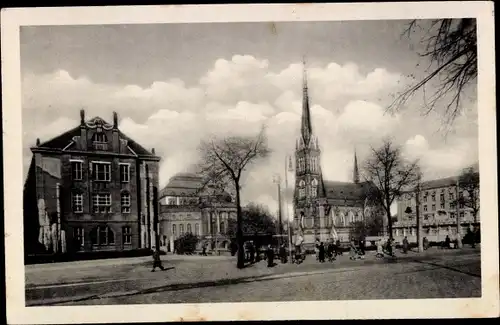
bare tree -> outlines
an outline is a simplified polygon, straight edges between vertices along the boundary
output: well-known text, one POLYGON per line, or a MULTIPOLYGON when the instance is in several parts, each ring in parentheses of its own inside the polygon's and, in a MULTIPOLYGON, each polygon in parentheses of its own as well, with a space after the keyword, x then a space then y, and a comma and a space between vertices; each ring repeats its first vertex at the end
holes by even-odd
POLYGON ((200 169, 202 174, 206 177, 206 185, 211 185, 217 187, 221 187, 232 186, 234 191, 237 209, 237 225, 236 234, 238 249, 237 268, 244 268, 243 236, 242 229, 242 214, 240 194, 241 188, 241 180, 242 174, 251 163, 259 159, 267 157, 270 152, 265 134, 265 128, 262 128, 256 137, 233 136, 221 137, 220 138, 214 137, 208 140, 202 141, 199 146, 199 150, 201 157, 200 169))
POLYGON ((391 140, 386 139, 379 148, 372 148, 371 154, 364 163, 364 178, 376 187, 378 194, 373 196, 383 208, 387 218, 389 235, 392 239, 392 218, 390 208, 394 201, 401 196, 403 192, 414 186, 418 177, 418 161, 408 162, 403 158, 400 147, 394 145, 391 140))
POLYGON ((458 199, 458 203, 472 210, 475 225, 477 222, 477 215, 480 209, 479 190, 480 185, 479 182, 479 173, 472 168, 468 168, 463 171, 459 177, 459 187, 464 193, 458 199))
POLYGON ((429 65, 423 78, 412 84, 397 96, 390 109, 400 109, 417 91, 423 91, 426 114, 434 110, 444 99, 445 103, 445 109, 444 116, 446 124, 450 125, 459 114, 464 90, 477 78, 477 42, 476 19, 464 18, 462 19, 438 19, 430 21, 411 21, 403 34, 410 38, 417 31, 425 33, 419 41, 425 45, 425 50, 418 55, 429 60, 429 65), (431 85, 432 93, 428 98, 426 92, 426 86, 435 80, 437 85, 431 85))

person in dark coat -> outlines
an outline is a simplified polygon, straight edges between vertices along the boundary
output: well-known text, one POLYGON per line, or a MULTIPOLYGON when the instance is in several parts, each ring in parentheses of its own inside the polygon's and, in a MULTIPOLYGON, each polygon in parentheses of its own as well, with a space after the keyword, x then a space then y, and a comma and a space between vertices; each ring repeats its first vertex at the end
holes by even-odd
POLYGON ((327 248, 327 254, 329 261, 331 261, 335 260, 334 252, 335 252, 334 244, 333 242, 329 242, 327 248))
POLYGON ((340 250, 341 244, 340 239, 338 239, 336 240, 335 249, 335 257, 342 254, 340 254, 340 250))
POLYGON ((447 235, 445 239, 445 248, 450 248, 450 245, 451 241, 448 235, 447 235))
POLYGON ((267 257, 267 266, 269 267, 273 267, 274 265, 274 253, 273 248, 269 245, 266 253, 267 257))
POLYGON ((426 236, 425 238, 424 236, 423 241, 423 249, 426 250, 429 248, 429 241, 426 236))
POLYGON ((286 251, 285 246, 283 243, 280 247, 279 252, 280 259, 282 264, 285 264, 286 262, 286 251))
POLYGON ((160 257, 160 253, 159 249, 155 249, 153 252, 153 270, 152 268, 151 272, 154 272, 156 268, 157 267, 161 269, 162 271, 165 270, 165 269, 162 264, 160 257))
POLYGON ((325 261, 325 248, 323 242, 321 242, 318 248, 318 259, 320 263, 326 262, 325 261))
POLYGON ((359 248, 361 255, 365 255, 365 242, 364 238, 361 238, 359 242, 359 248))
POLYGON ((403 253, 406 254, 407 254, 408 249, 409 247, 409 243, 407 237, 405 236, 402 243, 403 249, 403 253))

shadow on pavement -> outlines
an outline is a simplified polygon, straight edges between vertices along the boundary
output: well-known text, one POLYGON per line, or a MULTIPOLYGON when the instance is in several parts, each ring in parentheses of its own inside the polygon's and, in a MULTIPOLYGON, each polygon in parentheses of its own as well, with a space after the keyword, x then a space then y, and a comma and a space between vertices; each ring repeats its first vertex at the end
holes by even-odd
MULTIPOLYGON (((429 262, 427 262, 423 260, 416 260, 415 258, 414 262, 418 263, 423 264, 434 266, 438 269, 441 268, 460 273, 474 277, 482 278, 481 277, 481 275, 465 271, 452 267, 435 263, 429 262)), ((473 265, 476 262, 470 262, 472 263, 461 264, 461 266, 473 265)))

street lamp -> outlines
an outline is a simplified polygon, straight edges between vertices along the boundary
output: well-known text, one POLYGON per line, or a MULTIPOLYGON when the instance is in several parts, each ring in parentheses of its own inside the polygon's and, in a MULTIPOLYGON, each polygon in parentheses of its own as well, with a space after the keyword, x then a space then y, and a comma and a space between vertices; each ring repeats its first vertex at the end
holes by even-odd
POLYGON ((287 229, 289 252, 289 258, 290 264, 292 261, 292 243, 291 230, 290 217, 288 207, 287 192, 288 194, 288 172, 293 172, 294 170, 292 161, 292 157, 288 155, 285 155, 285 207, 287 222, 288 226, 287 229))
POLYGON ((281 206, 281 178, 279 175, 275 175, 273 179, 274 183, 277 184, 278 190, 278 233, 279 237, 278 238, 278 243, 280 247, 281 245, 282 225, 281 215, 282 215, 281 211, 282 207, 281 206))

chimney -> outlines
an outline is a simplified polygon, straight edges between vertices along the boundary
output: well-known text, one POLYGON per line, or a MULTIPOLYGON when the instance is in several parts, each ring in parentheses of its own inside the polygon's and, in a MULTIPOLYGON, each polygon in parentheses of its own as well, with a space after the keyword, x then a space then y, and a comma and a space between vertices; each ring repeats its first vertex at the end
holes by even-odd
POLYGON ((118 127, 118 116, 116 112, 113 112, 113 126, 116 130, 118 127))
POLYGON ((116 112, 113 112, 113 121, 112 140, 112 144, 113 152, 117 153, 121 153, 120 141, 118 129, 118 116, 116 112))
POLYGON ((155 148, 151 148, 153 149, 151 151, 154 156, 155 154, 155 148))
POLYGON ((37 147, 40 146, 41 142, 40 144, 40 140, 38 137, 36 140, 36 145, 37 147))
POLYGON ((80 120, 81 118, 80 125, 80 149, 83 150, 87 150, 87 129, 85 125, 85 113, 84 109, 81 109, 80 112, 80 120))
POLYGON ((80 123, 82 126, 85 122, 85 113, 84 109, 81 109, 80 112, 80 119, 81 119, 80 123))

